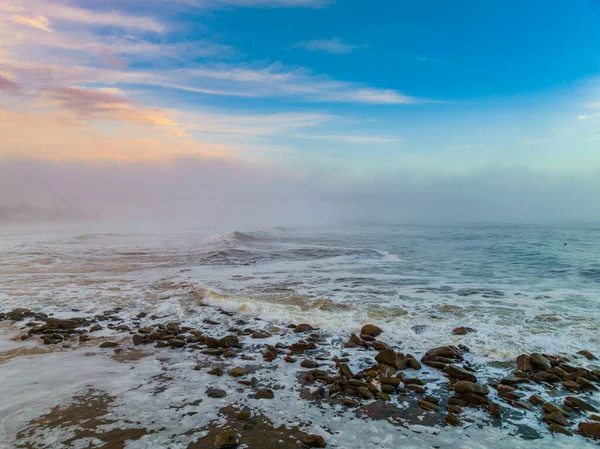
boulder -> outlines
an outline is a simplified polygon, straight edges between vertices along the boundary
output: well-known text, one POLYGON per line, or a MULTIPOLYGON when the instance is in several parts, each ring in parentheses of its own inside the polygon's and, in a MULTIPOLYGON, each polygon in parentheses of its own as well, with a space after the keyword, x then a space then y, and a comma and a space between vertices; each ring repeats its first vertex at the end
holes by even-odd
POLYGON ((113 342, 107 341, 109 342, 104 342, 98 347, 103 348, 113 348, 118 347, 118 343, 117 342, 113 342))
POLYGON ((374 394, 366 387, 358 387, 357 390, 358 395, 364 399, 374 399, 374 394))
POLYGON ((516 359, 517 368, 521 371, 526 372, 533 371, 534 369, 533 365, 529 356, 525 354, 521 354, 523 355, 519 355, 516 359))
POLYGON ((452 412, 448 412, 445 417, 445 422, 450 425, 455 426, 460 426, 462 425, 462 421, 454 414, 452 412))
POLYGON ((274 399, 274 394, 272 390, 268 389, 264 389, 262 390, 258 390, 255 395, 256 400, 257 399, 274 399))
POLYGON ((462 368, 452 365, 448 365, 444 368, 444 372, 449 376, 456 379, 461 380, 468 381, 473 383, 477 382, 477 378, 470 372, 462 368))
POLYGON ((298 325, 293 329, 294 334, 295 333, 302 333, 314 330, 314 329, 311 325, 304 323, 302 323, 298 325))
POLYGON ((239 347, 240 345, 238 337, 234 335, 229 335, 227 336, 222 338, 218 340, 217 341, 218 346, 222 348, 239 347))
POLYGON ((530 356, 530 360, 534 367, 540 369, 544 370, 551 369, 551 364, 549 360, 543 355, 538 353, 532 353, 530 356))
POLYGON ((325 442, 324 438, 318 435, 308 435, 302 439, 301 442, 302 445, 307 448, 326 448, 327 446, 326 442, 325 442))
POLYGON ((401 365, 398 359, 398 354, 394 350, 390 349, 385 349, 376 354, 375 360, 379 363, 394 367, 394 368, 401 369, 400 366, 401 365))
POLYGON ((460 394, 465 394, 472 393, 485 396, 489 394, 489 389, 473 382, 461 380, 454 384, 454 391, 460 394))
POLYGON ((600 422, 583 422, 578 425, 579 430, 584 436, 597 439, 600 439, 600 422))
POLYGON ((469 333, 473 333, 477 331, 476 330, 470 327, 460 327, 453 329, 452 333, 455 335, 465 335, 469 333))
POLYGON ((581 350, 576 353, 583 356, 587 359, 590 360, 597 360, 597 357, 589 351, 585 350, 581 350))
POLYGON ((215 442, 215 446, 217 449, 236 448, 238 445, 237 437, 234 431, 230 430, 225 430, 216 436, 215 442))
POLYGON ((564 405, 569 408, 583 410, 590 412, 596 412, 598 411, 595 407, 580 399, 576 397, 569 396, 564 399, 564 405))
POLYGON ((232 377, 241 377, 246 375, 249 374, 249 371, 241 367, 237 367, 232 369, 231 369, 228 374, 232 377))
POLYGON ((214 388, 210 388, 206 390, 206 392, 207 396, 213 398, 223 398, 227 396, 227 393, 223 390, 218 389, 214 388))
POLYGON ((380 335, 383 331, 378 327, 372 324, 367 324, 361 328, 361 332, 359 333, 363 334, 368 335, 372 337, 376 337, 380 335))

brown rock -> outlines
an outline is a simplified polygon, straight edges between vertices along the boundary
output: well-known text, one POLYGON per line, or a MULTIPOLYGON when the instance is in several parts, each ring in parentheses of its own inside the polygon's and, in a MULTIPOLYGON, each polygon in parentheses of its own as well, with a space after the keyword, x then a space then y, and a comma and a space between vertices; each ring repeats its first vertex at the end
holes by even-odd
POLYGON ((454 384, 454 389, 457 393, 461 394, 465 394, 472 393, 480 395, 484 395, 484 396, 489 394, 489 389, 485 387, 475 383, 469 381, 465 381, 461 380, 454 384))
POLYGON ((185 342, 184 340, 177 338, 173 338, 169 340, 168 343, 170 346, 179 348, 184 347, 186 343, 185 342))
POLYGON ((455 414, 459 414, 463 413, 463 409, 457 405, 447 404, 446 406, 446 410, 455 414))
POLYGON ((439 410, 439 406, 438 405, 427 401, 423 399, 419 401, 419 406, 425 410, 431 411, 435 411, 439 410))
POLYGON ((214 367, 213 369, 208 372, 209 374, 217 376, 222 376, 224 373, 222 368, 218 367, 214 367))
POLYGON ((398 354, 391 349, 386 349, 381 351, 376 355, 375 360, 380 363, 399 369, 400 364, 398 358, 398 354))
POLYGON ((324 448, 328 447, 323 437, 316 435, 308 435, 301 440, 301 444, 305 447, 310 448, 324 448))
POLYGON ((293 330, 294 333, 302 333, 314 330, 314 329, 311 325, 304 323, 297 325, 293 330))
POLYGON ((357 390, 358 395, 364 399, 374 399, 374 395, 368 388, 364 387, 358 387, 357 390))
POLYGON ((274 394, 272 390, 268 389, 264 389, 262 390, 258 390, 255 395, 256 400, 257 399, 274 399, 274 394))
POLYGON ((380 335, 383 331, 378 327, 372 324, 367 324, 361 328, 361 332, 359 333, 363 334, 368 335, 372 337, 376 337, 380 335))
POLYGON ((589 351, 585 350, 580 350, 582 351, 578 351, 577 354, 582 355, 587 359, 590 360, 597 360, 597 357, 589 351))
POLYGON ((568 426, 568 423, 564 415, 559 411, 554 411, 554 412, 547 414, 544 415, 544 421, 548 422, 552 422, 563 426, 568 426))
POLYGON ((232 369, 231 369, 228 374, 232 377, 241 377, 246 375, 249 374, 249 371, 241 367, 237 367, 232 369))
POLYGON ((572 435, 572 432, 566 428, 559 424, 553 422, 548 425, 548 427, 550 431, 555 433, 559 433, 570 436, 572 435))
POLYGON ((576 397, 569 396, 564 399, 564 406, 574 409, 583 410, 591 412, 599 412, 595 407, 580 399, 576 397))
POLYGON ((252 415, 251 416, 251 411, 248 409, 243 409, 235 415, 235 418, 240 420, 244 420, 245 421, 250 419, 252 415))
POLYGON ((576 377, 576 381, 581 387, 582 388, 588 390, 597 391, 598 389, 594 384, 585 378, 583 377, 578 377, 577 379, 576 377))
POLYGON ((320 365, 315 361, 311 360, 303 360, 300 364, 302 367, 311 369, 316 368, 320 365))
POLYGON ((600 422, 583 422, 579 423, 578 427, 580 431, 584 436, 593 438, 600 439, 600 422))
POLYGON ((542 409, 548 414, 551 414, 557 411, 561 413, 565 416, 569 415, 564 409, 557 405, 550 402, 546 402, 542 405, 542 409))
POLYGON ((488 405, 488 411, 492 417, 499 418, 501 417, 503 412, 504 412, 503 408, 498 404, 491 401, 488 405))
POLYGON ((529 397, 529 401, 534 405, 541 405, 545 403, 544 399, 540 396, 536 394, 533 395, 529 397))
POLYGON ((139 345, 143 344, 144 340, 144 339, 141 335, 137 334, 132 337, 134 345, 139 345))
POLYGON ((391 386, 397 387, 401 384, 401 379, 394 377, 382 377, 378 379, 381 384, 393 385, 391 386))
POLYGON ((477 331, 476 330, 472 328, 468 327, 459 327, 454 329, 453 329, 452 333, 455 335, 465 335, 469 333, 473 333, 477 331))
POLYGON ((455 426, 460 426, 462 425, 462 421, 454 414, 450 412, 448 412, 445 417, 445 422, 450 425, 455 426))
POLYGON ((98 347, 103 348, 113 348, 118 347, 118 343, 116 342, 106 341, 108 342, 104 342, 98 347))
POLYGON ((227 336, 222 338, 218 340, 217 341, 218 346, 222 348, 237 347, 241 346, 240 345, 238 337, 234 335, 229 335, 227 336))
POLYGON ((546 370, 547 369, 551 369, 551 364, 549 360, 544 356, 542 354, 536 353, 532 353, 530 356, 530 360, 532 364, 535 368, 546 370))
POLYGON ((462 368, 452 365, 448 365, 444 368, 444 372, 449 376, 456 379, 467 381, 474 383, 477 382, 477 378, 473 374, 462 368))
POLYGON ((529 356, 525 354, 521 354, 523 355, 519 355, 516 359, 517 368, 521 371, 526 372, 533 371, 534 367, 529 356))
POLYGON ((254 332, 251 334, 251 338, 256 339, 263 339, 271 337, 272 336, 267 333, 259 331, 256 332, 254 332))
POLYGON ((236 448, 238 445, 237 437, 234 431, 230 430, 225 430, 218 434, 215 440, 215 446, 217 449, 236 448))

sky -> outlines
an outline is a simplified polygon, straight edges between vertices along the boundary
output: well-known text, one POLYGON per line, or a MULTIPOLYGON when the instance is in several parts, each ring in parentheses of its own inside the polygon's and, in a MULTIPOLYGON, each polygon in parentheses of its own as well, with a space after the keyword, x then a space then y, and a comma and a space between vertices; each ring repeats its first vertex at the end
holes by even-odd
POLYGON ((91 208, 98 214, 152 212, 171 215, 182 211, 237 218, 256 213, 272 221, 296 221, 319 217, 326 220, 371 218, 404 221, 509 221, 600 220, 600 0, 461 1, 255 0, 3 0, 0 4, 0 207, 27 203, 45 207, 91 208))

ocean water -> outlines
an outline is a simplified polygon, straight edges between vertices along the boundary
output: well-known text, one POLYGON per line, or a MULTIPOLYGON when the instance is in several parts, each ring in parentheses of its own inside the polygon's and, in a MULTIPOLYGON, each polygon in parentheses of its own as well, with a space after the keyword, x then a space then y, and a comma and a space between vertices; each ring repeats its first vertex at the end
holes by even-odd
POLYGON ((104 224, 43 229, 0 230, 0 300, 3 308, 17 306, 101 311, 116 305, 137 314, 137 310, 169 309, 183 317, 202 295, 206 301, 232 311, 238 310, 282 321, 308 321, 327 329, 355 331, 366 322, 377 322, 388 335, 412 350, 448 343, 453 327, 466 326, 477 328, 477 333, 460 339, 478 354, 505 360, 526 351, 572 353, 584 348, 600 353, 600 226, 552 227, 528 226, 481 226, 437 227, 361 224, 296 229, 275 227, 231 232, 180 225, 108 225, 104 224))
MULTIPOLYGON (((0 228, 0 309, 26 307, 60 316, 94 314, 120 306, 122 316, 133 317, 141 311, 199 326, 207 313, 201 302, 276 325, 307 322, 342 340, 370 321, 384 329, 383 340, 417 356, 436 346, 463 343, 471 349, 471 362, 482 370, 481 377, 498 375, 492 362, 507 362, 524 352, 573 354, 584 348, 600 355, 600 226, 545 227, 541 226, 415 226, 360 223, 324 227, 241 229, 236 230, 205 228, 192 224, 101 224, 0 228), (466 325, 478 331, 464 336, 454 336, 451 329, 466 325)), ((214 377, 191 371, 194 361, 182 354, 174 354, 170 366, 190 368, 188 375, 176 370, 162 403, 153 395, 141 396, 142 390, 167 369, 147 358, 127 368, 73 351, 12 359, 0 367, 1 420, 6 434, 14 436, 27 422, 90 386, 120 392, 112 415, 126 417, 134 413, 143 417, 144 425, 166 420, 161 408, 173 408, 173 402, 198 393, 190 386, 215 382, 214 377), (41 358, 55 375, 35 374, 41 358), (39 385, 52 394, 39 396, 39 385)), ((367 422, 336 410, 321 410, 296 400, 294 373, 284 364, 278 368, 287 400, 267 405, 253 404, 274 423, 288 426, 296 416, 310 417, 315 432, 325 435, 333 448, 442 447, 561 447, 588 447, 584 440, 551 435, 533 414, 517 411, 505 428, 428 429, 420 426, 414 434, 398 431, 386 422, 367 422), (536 444, 523 439, 514 430, 527 425, 534 432, 536 444), (330 428, 344 429, 331 436, 330 428)), ((170 433, 190 433, 200 425, 169 414, 169 423, 159 426, 152 436, 126 447, 186 448, 188 443, 168 440, 170 433)), ((202 405, 195 406, 199 416, 214 416, 214 403, 202 396, 202 405)))

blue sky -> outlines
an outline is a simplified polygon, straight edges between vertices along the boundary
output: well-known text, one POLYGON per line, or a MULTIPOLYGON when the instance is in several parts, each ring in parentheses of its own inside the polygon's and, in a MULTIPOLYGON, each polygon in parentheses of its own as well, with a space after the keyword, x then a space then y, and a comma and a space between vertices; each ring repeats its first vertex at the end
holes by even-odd
POLYGON ((30 0, 26 2, 8 0, 0 6, 0 129, 6 137, 0 145, 0 158, 45 161, 165 165, 179 159, 220 160, 235 166, 249 166, 264 179, 282 173, 306 180, 326 177, 337 186, 347 184, 375 186, 378 179, 402 176, 417 183, 461 182, 513 173, 543 179, 554 176, 559 183, 583 176, 596 187, 600 162, 600 2, 596 0, 461 1, 255 0, 152 0, 144 2, 121 0, 30 0))

